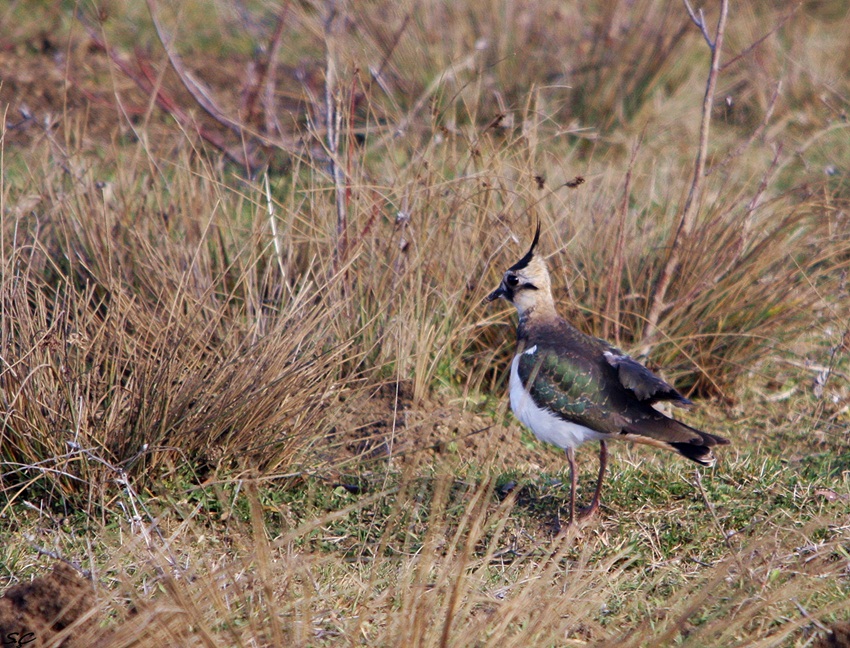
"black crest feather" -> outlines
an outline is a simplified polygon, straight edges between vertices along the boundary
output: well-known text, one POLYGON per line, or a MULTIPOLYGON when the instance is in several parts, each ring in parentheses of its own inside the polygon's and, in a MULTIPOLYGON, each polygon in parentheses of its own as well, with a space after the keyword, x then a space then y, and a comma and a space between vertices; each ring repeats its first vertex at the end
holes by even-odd
POLYGON ((538 220, 534 237, 530 247, 526 254, 516 263, 507 270, 512 271, 517 271, 523 269, 529 264, 533 257, 535 248, 538 244, 540 233, 540 221, 538 220))

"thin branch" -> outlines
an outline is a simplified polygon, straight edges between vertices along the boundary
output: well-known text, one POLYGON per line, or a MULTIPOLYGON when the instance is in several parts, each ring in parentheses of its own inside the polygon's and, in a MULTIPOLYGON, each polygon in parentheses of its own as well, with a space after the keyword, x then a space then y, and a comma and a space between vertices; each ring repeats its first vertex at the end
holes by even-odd
POLYGON ((740 60, 745 57, 762 43, 769 37, 777 32, 798 10, 802 5, 801 1, 786 15, 775 25, 775 27, 759 38, 739 53, 723 64, 720 68, 721 72, 733 65, 740 60))
POLYGON ((201 85, 184 66, 181 59, 174 50, 171 37, 163 29, 158 18, 158 9, 155 0, 147 0, 148 9, 158 38, 166 53, 170 64, 186 89, 202 109, 211 117, 237 134, 241 134, 243 127, 240 123, 226 115, 209 95, 209 90, 201 85))
POLYGON ((433 79, 426 89, 422 92, 406 115, 378 141, 372 144, 371 148, 373 152, 384 147, 391 141, 406 131, 409 126, 418 116, 424 106, 426 106, 431 97, 443 87, 447 80, 455 79, 460 72, 474 68, 481 54, 477 50, 458 61, 451 64, 433 79))
POLYGON ((688 0, 683 0, 686 9, 692 21, 700 30, 709 47, 713 52, 716 47, 715 42, 713 42, 706 26, 704 13, 702 8, 699 9, 699 16, 696 15, 688 0))
POLYGON ((748 573, 743 564, 739 556, 731 542, 731 538, 735 532, 727 532, 724 528, 721 522, 713 504, 708 497, 703 485, 699 469, 695 469, 695 483, 711 516, 713 522, 716 528, 721 535, 730 553, 738 564, 739 569, 742 575, 748 573))
POLYGON ((613 325, 613 337, 616 344, 620 344, 620 298, 622 274, 623 273, 626 224, 634 164, 643 139, 643 131, 633 147, 628 169, 626 174, 623 195, 618 215, 616 243, 614 253, 614 265, 608 276, 608 282, 605 311, 605 318, 603 322, 603 338, 609 339, 609 327, 613 325))
POLYGON ((742 245, 737 256, 743 255, 752 230, 753 215, 761 203, 762 197, 778 165, 779 157, 782 151, 782 145, 777 145, 770 167, 763 176, 757 189, 746 209, 741 235, 742 245))
POLYGON ((695 224, 705 171, 708 147, 711 114, 720 66, 720 59, 728 14, 729 0, 721 0, 720 14, 713 43, 706 31, 704 16, 700 10, 699 18, 695 15, 687 0, 683 0, 691 18, 703 33, 711 51, 711 61, 702 108, 699 143, 692 181, 679 223, 674 232, 669 247, 669 255, 655 285, 643 337, 644 343, 640 354, 647 355, 651 349, 661 314, 667 308, 666 293, 679 265, 680 248, 683 239, 689 237, 695 224))
POLYGON ((334 32, 334 24, 339 19, 335 1, 331 0, 328 4, 328 16, 325 21, 326 68, 325 79, 325 111, 326 133, 329 156, 329 163, 335 190, 335 202, 337 215, 336 232, 336 240, 337 259, 341 260, 344 255, 345 239, 347 220, 345 181, 338 154, 339 153, 340 131, 342 124, 342 113, 339 109, 339 94, 337 86, 337 63, 336 40, 334 32))
POLYGON ((711 46, 712 58, 702 108, 702 119, 700 127, 700 141, 695 166, 694 175, 688 197, 685 204, 683 222, 685 234, 689 234, 692 229, 696 215, 696 205, 701 191, 707 155, 711 114, 720 66, 720 57, 728 14, 728 0, 722 0, 714 44, 711 46))
POLYGON ((184 129, 194 131, 203 139, 218 149, 232 162, 253 172, 261 165, 261 161, 249 150, 239 147, 230 146, 221 135, 196 122, 162 86, 149 61, 141 56, 141 52, 136 52, 136 62, 142 77, 130 70, 129 65, 121 66, 117 59, 110 55, 113 61, 121 67, 122 71, 138 85, 138 87, 152 96, 157 105, 177 121, 184 129))
MULTIPOLYGON (((247 121, 251 120, 254 114, 257 98, 261 92, 268 94, 270 85, 273 88, 278 56, 286 22, 286 15, 289 9, 289 4, 285 2, 281 9, 277 25, 269 43, 265 50, 265 61, 258 64, 259 70, 256 80, 248 90, 245 95, 243 115, 247 121)), ((266 118, 268 123, 268 114, 266 118)))
POLYGON ((412 13, 408 12, 403 20, 401 25, 392 38, 379 65, 377 67, 369 65, 369 71, 371 76, 388 98, 398 107, 392 91, 384 75, 384 71, 396 49, 400 40, 410 21, 412 13))
MULTIPOLYGON (((254 172, 262 163, 252 151, 239 149, 228 145, 223 136, 196 122, 177 102, 161 85, 160 80, 145 57, 137 50, 136 55, 136 63, 138 71, 134 69, 130 62, 115 50, 108 46, 97 30, 80 18, 95 47, 105 52, 113 64, 143 92, 155 102, 157 106, 176 120, 183 128, 197 133, 200 137, 219 150, 234 163, 254 172)), ((284 143, 265 140, 266 145, 282 148, 284 143)))
POLYGON ((377 69, 374 74, 378 77, 382 76, 386 67, 397 47, 404 32, 407 28, 411 19, 411 14, 409 11, 405 16, 400 26, 396 31, 391 40, 377 69))

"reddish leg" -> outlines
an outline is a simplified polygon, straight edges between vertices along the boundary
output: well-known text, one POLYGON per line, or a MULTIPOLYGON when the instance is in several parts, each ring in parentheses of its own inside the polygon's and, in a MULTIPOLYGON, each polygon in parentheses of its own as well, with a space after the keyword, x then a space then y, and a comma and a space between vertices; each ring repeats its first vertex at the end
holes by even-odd
POLYGON ((598 511, 603 480, 607 465, 607 445, 605 440, 600 440, 600 451, 599 458, 600 464, 597 484, 595 490, 590 506, 580 510, 580 515, 583 518, 592 516, 598 511))
POLYGON ((570 515, 569 524, 571 525, 576 522, 576 505, 577 483, 578 478, 575 457, 575 452, 574 448, 567 448, 566 452, 570 470, 570 515))

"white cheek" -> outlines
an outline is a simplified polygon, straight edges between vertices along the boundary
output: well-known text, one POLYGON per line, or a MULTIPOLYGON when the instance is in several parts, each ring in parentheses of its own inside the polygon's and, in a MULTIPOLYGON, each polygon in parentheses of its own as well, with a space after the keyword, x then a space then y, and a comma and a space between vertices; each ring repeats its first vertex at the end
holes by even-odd
POLYGON ((519 312, 522 313, 535 305, 535 298, 531 293, 531 291, 524 290, 514 294, 513 303, 519 312))

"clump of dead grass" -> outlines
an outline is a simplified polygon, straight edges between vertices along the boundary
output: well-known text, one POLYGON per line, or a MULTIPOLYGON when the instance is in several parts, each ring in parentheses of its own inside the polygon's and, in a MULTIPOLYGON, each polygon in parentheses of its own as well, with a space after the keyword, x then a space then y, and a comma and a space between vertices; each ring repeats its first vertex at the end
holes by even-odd
POLYGON ((267 238, 267 211, 257 195, 253 202, 232 193, 224 195, 206 167, 191 171, 185 158, 162 179, 170 191, 150 198, 139 190, 153 179, 138 166, 107 180, 98 180, 98 172, 91 168, 69 183, 45 161, 44 213, 15 211, 4 219, 4 238, 11 243, 3 260, 2 300, 2 387, 6 407, 2 423, 3 483, 42 484, 55 494, 105 485, 119 472, 155 476, 164 465, 189 465, 200 471, 245 463, 271 472, 288 471, 300 449, 328 429, 326 408, 346 391, 337 368, 343 358, 354 358, 359 351, 334 335, 330 324, 339 305, 327 300, 336 280, 318 265, 311 272, 286 274, 292 239, 277 253, 267 238))

